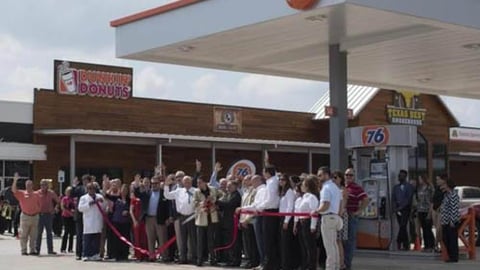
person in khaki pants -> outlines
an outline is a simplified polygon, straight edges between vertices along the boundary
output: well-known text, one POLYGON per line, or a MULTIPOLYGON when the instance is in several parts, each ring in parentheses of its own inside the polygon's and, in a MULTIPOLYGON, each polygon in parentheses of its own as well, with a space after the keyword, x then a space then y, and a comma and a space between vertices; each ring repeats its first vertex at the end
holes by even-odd
MULTIPOLYGON (((157 241, 161 247, 167 240, 167 228, 171 215, 170 208, 171 210, 171 202, 164 197, 163 190, 160 181, 163 178, 160 176, 156 176, 151 179, 151 190, 142 190, 140 186, 134 186, 134 193, 136 197, 140 199, 142 207, 142 221, 145 221, 146 232, 149 252, 150 252, 150 261, 156 260, 155 253, 157 241)), ((167 262, 173 260, 167 249, 161 254, 163 262, 167 262)))
POLYGON ((36 243, 38 222, 39 218, 40 206, 40 198, 37 192, 33 191, 33 183, 30 179, 25 182, 26 190, 19 190, 17 187, 17 182, 19 177, 18 173, 15 173, 12 186, 12 192, 19 202, 22 212, 20 218, 20 223, 21 233, 20 237, 21 251, 22 255, 38 255, 38 251, 36 249, 36 243), (27 253, 27 243, 29 242, 30 253, 27 253))
POLYGON ((323 184, 320 193, 320 207, 312 213, 317 213, 321 214, 321 233, 326 251, 327 255, 326 264, 326 270, 335 270, 340 269, 340 260, 337 239, 337 233, 343 226, 343 221, 339 214, 342 197, 342 193, 336 184, 332 181, 329 167, 321 167, 318 172, 318 176, 323 179, 328 179, 323 184))

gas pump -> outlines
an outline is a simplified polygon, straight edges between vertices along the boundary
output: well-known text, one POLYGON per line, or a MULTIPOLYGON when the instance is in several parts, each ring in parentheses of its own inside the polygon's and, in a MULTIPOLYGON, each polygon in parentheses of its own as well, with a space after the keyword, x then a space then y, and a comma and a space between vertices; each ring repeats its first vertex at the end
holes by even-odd
POLYGON ((393 188, 397 181, 397 176, 400 169, 408 169, 408 149, 417 146, 417 131, 415 126, 393 125, 386 125, 384 126, 371 126, 347 128, 345 131, 345 144, 347 149, 351 150, 353 167, 356 172, 356 183, 362 186, 368 196, 368 205, 360 216, 357 232, 357 247, 371 249, 393 250, 396 235, 398 228, 391 206, 391 196, 393 188))

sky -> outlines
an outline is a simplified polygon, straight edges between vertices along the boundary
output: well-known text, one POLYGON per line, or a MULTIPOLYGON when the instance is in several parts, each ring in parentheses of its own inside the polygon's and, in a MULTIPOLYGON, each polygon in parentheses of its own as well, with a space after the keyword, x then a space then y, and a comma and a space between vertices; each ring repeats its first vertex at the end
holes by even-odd
MULTIPOLYGON (((134 71, 134 79, 133 92, 135 97, 140 97, 208 103, 307 112, 312 106, 328 89, 328 83, 322 82, 197 68, 119 59, 115 57, 115 46, 114 29, 109 26, 110 21, 147 9, 156 7, 174 1, 170 0, 86 0, 79 1, 68 0, 3 0, 0 15, 0 100, 7 100, 33 102, 33 88, 53 89, 53 60, 57 59, 82 62, 133 67, 134 71)), ((480 127, 480 118, 475 116, 480 115, 480 101, 444 97, 445 102, 463 127, 480 127)))

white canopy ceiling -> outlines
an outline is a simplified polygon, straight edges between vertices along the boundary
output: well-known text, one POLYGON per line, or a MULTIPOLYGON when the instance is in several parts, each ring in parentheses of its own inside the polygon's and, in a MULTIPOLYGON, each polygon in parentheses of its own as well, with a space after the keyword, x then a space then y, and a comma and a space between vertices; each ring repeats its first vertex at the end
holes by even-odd
POLYGON ((314 8, 308 11, 294 10, 281 0, 181 0, 173 4, 113 21, 111 25, 116 27, 117 57, 139 60, 265 74, 316 80, 328 80, 328 44, 339 44, 348 54, 348 78, 350 83, 393 89, 403 89, 435 94, 480 98, 480 1, 472 0, 401 0, 320 0, 314 8))

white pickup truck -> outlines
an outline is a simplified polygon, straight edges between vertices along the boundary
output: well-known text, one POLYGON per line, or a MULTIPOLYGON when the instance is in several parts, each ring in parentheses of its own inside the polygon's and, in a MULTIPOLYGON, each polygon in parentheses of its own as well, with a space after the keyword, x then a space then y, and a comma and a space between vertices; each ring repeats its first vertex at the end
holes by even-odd
POLYGON ((474 207, 476 214, 476 230, 475 234, 476 238, 476 246, 480 246, 480 239, 479 235, 480 229, 480 187, 468 186, 458 186, 454 188, 460 198, 460 208, 462 214, 466 213, 469 207, 474 207))

